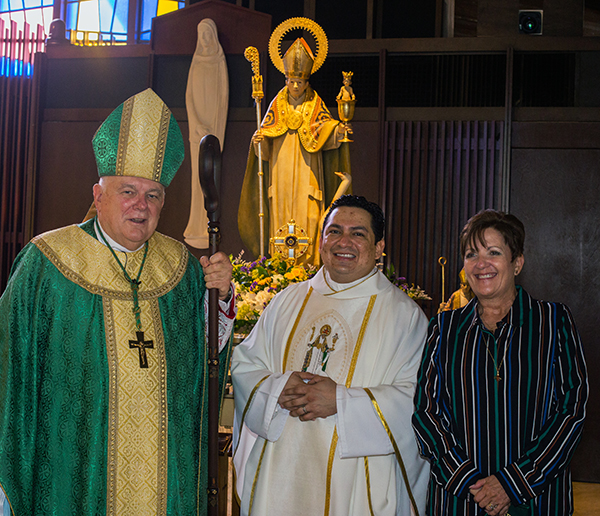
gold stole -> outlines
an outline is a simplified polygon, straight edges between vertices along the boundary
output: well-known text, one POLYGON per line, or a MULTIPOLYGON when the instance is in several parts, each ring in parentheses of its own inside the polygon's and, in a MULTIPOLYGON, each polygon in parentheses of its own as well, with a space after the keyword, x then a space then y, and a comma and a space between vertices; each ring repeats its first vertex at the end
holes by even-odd
MULTIPOLYGON (((375 302, 377 295, 371 295, 362 323, 353 352, 349 370, 345 383, 345 387, 351 387, 352 382, 364 336, 375 302)), ((330 510, 331 486, 333 463, 338 439, 337 430, 334 428, 328 459, 324 515, 328 516, 330 510)), ((313 291, 312 286, 308 292, 297 316, 287 341, 282 366, 282 371, 286 371, 290 348, 293 338, 306 306, 313 291)), ((265 453, 268 441, 265 440, 261 453, 253 482, 249 507, 249 515, 251 515, 254 496, 263 458, 265 453)), ((253 390, 249 398, 243 415, 242 422, 245 416, 246 412, 259 385, 266 379, 264 377, 253 390)))

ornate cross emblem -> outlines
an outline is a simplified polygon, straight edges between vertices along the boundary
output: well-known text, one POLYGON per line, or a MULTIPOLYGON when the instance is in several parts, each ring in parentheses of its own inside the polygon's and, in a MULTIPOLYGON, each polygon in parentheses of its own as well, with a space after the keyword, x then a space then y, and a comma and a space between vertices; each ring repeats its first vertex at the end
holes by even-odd
POLYGON ((139 352, 140 368, 148 368, 148 360, 147 356, 146 349, 153 348, 153 340, 144 341, 144 331, 136 331, 137 338, 137 340, 129 340, 130 349, 138 348, 139 352))
POLYGON ((305 230, 300 226, 296 225, 295 220, 291 219, 288 223, 278 229, 274 238, 271 239, 276 251, 286 256, 291 259, 297 259, 306 253, 308 247, 312 242, 312 238, 308 237, 305 230))

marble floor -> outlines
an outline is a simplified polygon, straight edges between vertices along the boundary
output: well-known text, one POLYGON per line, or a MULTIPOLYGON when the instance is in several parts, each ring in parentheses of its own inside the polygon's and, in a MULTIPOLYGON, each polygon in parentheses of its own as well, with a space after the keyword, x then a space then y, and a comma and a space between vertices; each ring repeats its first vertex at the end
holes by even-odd
POLYGON ((574 516, 600 516, 600 483, 595 483, 573 482, 574 494, 574 505, 575 507, 574 516))

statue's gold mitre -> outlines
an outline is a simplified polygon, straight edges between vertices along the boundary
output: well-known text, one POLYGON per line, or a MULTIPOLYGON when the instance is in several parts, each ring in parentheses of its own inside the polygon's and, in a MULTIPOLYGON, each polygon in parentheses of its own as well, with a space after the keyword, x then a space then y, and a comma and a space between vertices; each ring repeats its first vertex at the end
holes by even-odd
POLYGON ((290 47, 282 59, 286 77, 302 79, 309 79, 314 63, 315 58, 309 46, 303 38, 298 38, 290 47))
POLYGON ((283 21, 272 33, 269 43, 269 55, 275 67, 282 73, 289 77, 307 79, 322 66, 327 54, 328 48, 327 38, 322 28, 315 21, 301 17, 296 17, 283 21), (284 36, 290 31, 295 29, 302 29, 310 33, 316 41, 317 48, 314 55, 304 38, 297 38, 282 58, 281 45, 284 36))

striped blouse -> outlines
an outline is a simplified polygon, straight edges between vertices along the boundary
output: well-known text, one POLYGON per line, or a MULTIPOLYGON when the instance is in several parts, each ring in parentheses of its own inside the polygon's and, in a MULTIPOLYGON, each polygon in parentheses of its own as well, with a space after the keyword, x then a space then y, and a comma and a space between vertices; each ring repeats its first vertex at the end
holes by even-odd
POLYGON ((421 454, 432 462, 426 514, 440 516, 486 514, 471 498, 468 488, 478 480, 495 474, 514 506, 521 506, 522 513, 534 516, 565 516, 573 513, 572 491, 569 464, 582 432, 588 391, 586 367, 581 342, 569 309, 561 304, 534 300, 521 287, 517 287, 518 294, 509 312, 494 332, 487 331, 478 314, 476 298, 461 309, 441 313, 431 320, 427 343, 418 377, 413 422, 421 454))

